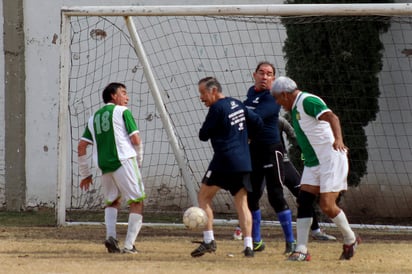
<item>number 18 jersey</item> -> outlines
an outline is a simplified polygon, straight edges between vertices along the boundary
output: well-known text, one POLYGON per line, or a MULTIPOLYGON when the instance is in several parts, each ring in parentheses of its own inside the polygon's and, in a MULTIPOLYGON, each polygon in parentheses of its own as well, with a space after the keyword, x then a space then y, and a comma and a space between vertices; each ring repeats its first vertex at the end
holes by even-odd
POLYGON ((83 136, 80 138, 94 145, 93 152, 93 160, 101 170, 103 174, 117 170, 122 165, 121 161, 129 158, 136 157, 136 152, 130 140, 130 136, 138 132, 137 126, 130 110, 126 107, 108 103, 94 114, 89 120, 83 136))

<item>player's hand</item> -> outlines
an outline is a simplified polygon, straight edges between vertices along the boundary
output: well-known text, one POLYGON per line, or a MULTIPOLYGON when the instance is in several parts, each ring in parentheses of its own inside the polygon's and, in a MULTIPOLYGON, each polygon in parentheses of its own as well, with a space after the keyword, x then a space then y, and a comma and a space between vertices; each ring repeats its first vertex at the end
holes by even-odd
POLYGON ((341 151, 347 153, 349 149, 347 148, 349 147, 345 146, 343 142, 339 140, 335 140, 335 142, 333 144, 333 148, 337 151, 341 151))
POLYGON ((81 180, 80 185, 80 187, 81 189, 86 191, 89 190, 90 185, 94 182, 92 180, 92 175, 89 176, 81 180))

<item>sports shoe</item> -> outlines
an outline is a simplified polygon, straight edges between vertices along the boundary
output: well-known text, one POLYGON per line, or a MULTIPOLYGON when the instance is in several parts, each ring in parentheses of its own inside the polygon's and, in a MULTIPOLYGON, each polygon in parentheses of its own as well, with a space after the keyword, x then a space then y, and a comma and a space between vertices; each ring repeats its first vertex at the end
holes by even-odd
POLYGON ((335 241, 336 239, 337 238, 331 235, 329 235, 323 231, 319 231, 315 233, 312 233, 312 238, 316 240, 326 241, 330 240, 328 241, 335 241))
POLYGON ((246 247, 243 252, 246 258, 247 257, 254 257, 254 252, 250 247, 246 247))
POLYGON ((295 252, 296 246, 296 241, 292 242, 286 242, 285 247, 284 255, 287 256, 289 256, 295 252))
POLYGON ((132 248, 133 249, 129 249, 125 247, 122 249, 122 253, 133 254, 137 254, 139 251, 135 248, 134 244, 132 248))
POLYGON ((263 240, 258 241, 260 242, 253 242, 253 251, 260 252, 264 250, 265 248, 265 242, 264 244, 263 240))
POLYGON ((287 260, 290 261, 310 261, 311 257, 309 253, 304 253, 296 251, 289 255, 289 256, 287 260))
POLYGON ((343 251, 340 257, 340 260, 350 260, 353 256, 357 247, 361 242, 361 238, 358 236, 357 236, 355 241, 353 244, 347 245, 344 244, 343 247, 343 251))
POLYGON ((120 253, 120 249, 118 245, 118 241, 113 237, 111 236, 107 239, 106 239, 104 243, 109 253, 120 253))
POLYGON ((242 232, 240 228, 241 227, 236 227, 236 228, 233 234, 233 239, 236 240, 242 240, 243 237, 242 232))
POLYGON ((192 251, 191 254, 192 257, 198 257, 202 256, 206 253, 208 252, 209 253, 215 252, 217 248, 216 243, 213 239, 211 242, 207 244, 207 243, 204 242, 194 241, 191 243, 200 243, 199 247, 192 251))

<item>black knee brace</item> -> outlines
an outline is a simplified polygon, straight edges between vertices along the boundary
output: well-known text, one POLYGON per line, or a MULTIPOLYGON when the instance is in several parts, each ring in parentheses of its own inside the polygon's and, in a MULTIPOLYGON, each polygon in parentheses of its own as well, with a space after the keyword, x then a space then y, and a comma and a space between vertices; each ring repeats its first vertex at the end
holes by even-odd
POLYGON ((299 195, 297 199, 298 207, 297 214, 297 218, 308 218, 313 217, 313 204, 315 201, 316 197, 317 196, 313 194, 305 191, 300 190, 299 195))
POLYGON ((248 192, 247 196, 248 206, 249 208, 252 212, 257 210, 261 207, 259 207, 259 202, 261 195, 261 194, 254 192, 248 192))
POLYGON ((286 200, 285 200, 283 192, 283 188, 275 188, 270 191, 268 189, 268 199, 270 204, 276 213, 282 212, 283 211, 289 209, 289 207, 286 200))

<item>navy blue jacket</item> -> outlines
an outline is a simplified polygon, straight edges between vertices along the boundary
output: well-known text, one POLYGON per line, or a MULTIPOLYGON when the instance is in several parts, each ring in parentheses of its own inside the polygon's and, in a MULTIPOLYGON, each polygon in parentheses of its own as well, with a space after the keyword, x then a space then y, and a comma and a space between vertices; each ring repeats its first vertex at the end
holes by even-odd
POLYGON ((248 140, 248 126, 257 132, 262 127, 263 123, 260 117, 247 109, 241 101, 230 97, 226 97, 219 100, 210 106, 208 113, 202 126, 199 132, 199 137, 201 141, 208 141, 210 138, 214 153, 213 158, 210 163, 209 170, 228 173, 237 172, 249 172, 252 170, 248 140))
POLYGON ((272 95, 271 95, 269 90, 267 90, 256 92, 255 87, 253 86, 247 91, 247 98, 244 102, 247 108, 251 110, 262 118, 264 125, 263 129, 259 133, 250 131, 250 133, 253 137, 252 139, 252 143, 267 144, 276 144, 281 142, 278 126, 279 111, 281 107, 276 101, 272 95))

